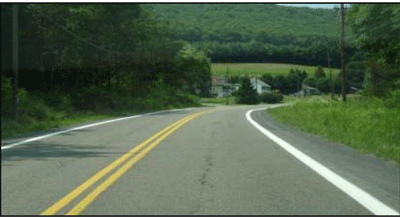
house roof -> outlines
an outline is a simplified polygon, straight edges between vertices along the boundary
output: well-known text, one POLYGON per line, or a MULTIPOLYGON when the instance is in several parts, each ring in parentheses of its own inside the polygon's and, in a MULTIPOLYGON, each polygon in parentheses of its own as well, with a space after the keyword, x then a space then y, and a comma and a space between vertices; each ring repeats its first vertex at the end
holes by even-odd
POLYGON ((316 88, 312 87, 302 84, 302 89, 307 89, 320 91, 316 88))
MULTIPOLYGON (((262 87, 263 86, 271 87, 271 86, 262 81, 263 80, 257 79, 257 85, 262 87)), ((252 78, 251 81, 251 82, 254 86, 255 82, 255 78, 252 78)))
POLYGON ((312 90, 316 90, 314 91, 320 92, 317 88, 308 86, 303 84, 301 86, 302 91, 304 89, 312 90))
POLYGON ((212 76, 212 85, 222 85, 226 83, 225 80, 224 76, 212 76))

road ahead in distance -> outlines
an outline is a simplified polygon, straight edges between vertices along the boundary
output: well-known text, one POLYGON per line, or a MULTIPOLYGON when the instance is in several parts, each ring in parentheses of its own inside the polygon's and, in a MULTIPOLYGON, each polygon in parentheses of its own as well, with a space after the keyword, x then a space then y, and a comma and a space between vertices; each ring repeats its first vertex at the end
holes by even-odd
MULTIPOLYGON (((274 121, 262 110, 249 111, 254 109, 270 107, 270 105, 251 106, 223 106, 164 111, 75 130, 18 145, 10 148, 1 148, 1 213, 5 215, 26 214, 87 214, 91 215, 154 214, 289 214, 309 215, 316 214, 350 215, 361 214, 399 214, 399 166, 368 155, 361 155, 349 148, 290 128, 274 121), (265 132, 273 134, 275 139, 268 137, 265 132), (259 124, 258 129, 252 121, 259 124)), ((2 140, 2 147, 28 139, 2 140)))

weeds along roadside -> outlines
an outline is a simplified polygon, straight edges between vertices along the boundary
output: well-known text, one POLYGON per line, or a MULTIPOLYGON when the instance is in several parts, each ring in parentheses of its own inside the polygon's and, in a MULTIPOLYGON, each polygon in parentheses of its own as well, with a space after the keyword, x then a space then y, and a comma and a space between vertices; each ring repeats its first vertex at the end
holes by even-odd
POLYGON ((11 86, 5 84, 2 90, 1 138, 4 139, 17 137, 28 133, 48 130, 53 128, 57 128, 89 121, 98 120, 160 110, 179 108, 200 106, 199 97, 182 92, 174 92, 164 89, 159 89, 153 90, 150 94, 143 96, 136 96, 119 91, 102 88, 87 88, 74 92, 67 93, 62 91, 46 92, 28 92, 21 87, 18 91, 18 97, 19 101, 18 108, 18 121, 12 120, 11 95, 11 91, 9 90, 11 86))
POLYGON ((399 156, 400 126, 400 110, 397 105, 392 104, 393 99, 388 99, 384 100, 371 97, 356 96, 348 98, 348 102, 344 103, 340 101, 332 101, 326 96, 314 96, 299 100, 294 106, 276 108, 265 111, 278 121, 282 123, 287 124, 303 131, 321 136, 330 140, 344 144, 356 149, 362 153, 371 153, 378 157, 389 160, 400 162, 399 156))

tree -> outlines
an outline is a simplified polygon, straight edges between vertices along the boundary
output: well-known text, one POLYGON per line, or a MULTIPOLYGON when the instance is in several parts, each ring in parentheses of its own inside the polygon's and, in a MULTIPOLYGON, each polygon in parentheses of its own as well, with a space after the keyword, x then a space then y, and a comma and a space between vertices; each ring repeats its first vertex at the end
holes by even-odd
POLYGON ((323 66, 318 66, 315 72, 314 77, 317 79, 321 78, 325 78, 326 76, 326 75, 322 67, 323 66))
POLYGON ((189 92, 195 94, 196 90, 200 90, 200 95, 205 96, 209 95, 209 90, 211 86, 211 63, 209 58, 202 52, 197 50, 191 45, 187 44, 178 54, 174 59, 175 68, 176 74, 175 79, 180 80, 182 85, 186 84, 185 85, 189 92))
POLYGON ((252 85, 249 77, 248 76, 244 76, 241 81, 241 86, 239 87, 238 94, 238 103, 243 104, 255 104, 259 103, 258 93, 252 85))
POLYGON ((358 46, 366 55, 367 69, 365 73, 364 82, 365 94, 378 97, 385 97, 390 92, 399 88, 400 78, 397 73, 400 71, 400 41, 399 37, 400 33, 400 4, 356 4, 351 6, 348 16, 348 22, 355 34, 358 46))
POLYGON ((400 42, 399 38, 400 32, 400 4, 353 4, 348 13, 348 23, 354 32, 357 40, 357 45, 371 57, 382 62, 390 64, 399 63, 400 55, 400 42))
POLYGON ((270 73, 266 73, 262 75, 261 78, 262 81, 272 86, 270 87, 273 89, 275 89, 273 83, 273 75, 270 73))

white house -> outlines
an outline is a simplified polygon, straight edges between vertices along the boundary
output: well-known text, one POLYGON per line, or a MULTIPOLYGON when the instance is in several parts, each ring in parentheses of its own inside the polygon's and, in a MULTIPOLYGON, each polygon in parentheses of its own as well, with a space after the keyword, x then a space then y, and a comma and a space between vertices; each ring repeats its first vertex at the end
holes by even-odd
POLYGON ((233 92, 239 89, 239 84, 231 84, 227 82, 224 76, 212 76, 212 84, 210 92, 214 95, 214 94, 218 96, 219 97, 224 97, 229 95, 233 92))
POLYGON ((293 95, 297 96, 301 96, 305 97, 303 96, 314 95, 318 95, 322 93, 316 88, 315 88, 302 84, 302 89, 298 92, 293 95))
POLYGON ((260 94, 262 93, 271 91, 271 86, 269 85, 257 78, 251 78, 251 83, 253 87, 258 91, 256 92, 260 94))

